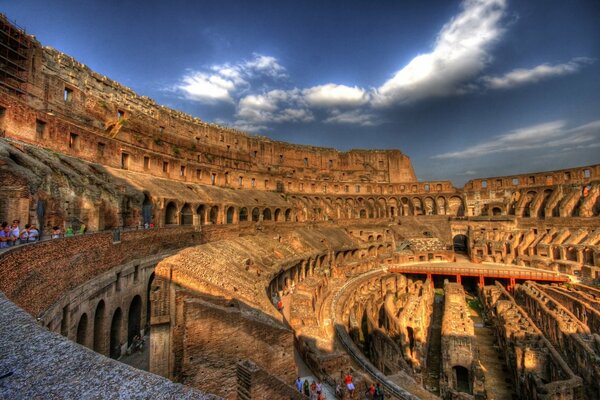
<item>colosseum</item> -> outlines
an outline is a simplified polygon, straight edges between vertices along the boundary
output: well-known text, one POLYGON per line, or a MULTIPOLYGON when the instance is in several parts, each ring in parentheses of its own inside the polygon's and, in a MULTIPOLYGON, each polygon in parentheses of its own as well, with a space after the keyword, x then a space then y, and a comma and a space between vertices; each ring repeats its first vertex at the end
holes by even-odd
POLYGON ((0 220, 36 225, 41 240, 0 249, 0 399, 309 399, 295 388, 296 379, 318 382, 328 399, 360 399, 372 384, 384 391, 387 399, 599 399, 600 387, 600 164, 550 171, 472 179, 459 189, 449 181, 419 181, 408 156, 398 150, 337 150, 282 142, 213 124, 163 106, 94 71, 66 54, 45 46, 2 16, 0 20, 0 220), (68 234, 52 240, 56 226, 68 234), (356 392, 352 393, 345 384, 350 375, 356 392))

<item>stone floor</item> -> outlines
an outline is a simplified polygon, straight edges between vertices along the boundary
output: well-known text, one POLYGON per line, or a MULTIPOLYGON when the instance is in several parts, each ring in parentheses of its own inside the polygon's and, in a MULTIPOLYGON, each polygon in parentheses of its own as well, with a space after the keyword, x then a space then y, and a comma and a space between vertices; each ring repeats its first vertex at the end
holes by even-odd
POLYGON ((441 332, 443 312, 443 296, 439 295, 436 295, 432 318, 432 322, 429 340, 426 369, 423 374, 424 384, 425 388, 434 394, 439 395, 439 382, 441 370, 441 332))

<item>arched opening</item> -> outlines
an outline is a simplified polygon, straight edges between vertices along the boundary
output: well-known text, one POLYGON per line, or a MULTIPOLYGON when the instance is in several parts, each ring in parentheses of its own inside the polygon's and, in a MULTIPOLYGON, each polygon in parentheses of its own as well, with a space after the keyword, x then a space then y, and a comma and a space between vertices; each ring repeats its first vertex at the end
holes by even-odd
POLYGON ((88 318, 86 313, 85 313, 81 315, 78 325, 77 330, 76 342, 80 344, 85 346, 87 341, 87 332, 88 318))
POLYGON ((287 222, 291 221, 291 209, 286 209, 285 214, 285 221, 287 222))
POLYGON ((254 208, 252 211, 252 221, 254 222, 258 222, 260 218, 260 212, 258 208, 254 208))
POLYGON ((191 207, 188 203, 184 204, 184 205, 181 210, 180 217, 180 224, 183 225, 192 225, 193 223, 193 215, 191 207))
POLYGON ((265 208, 263 212, 263 220, 266 221, 270 221, 272 218, 271 214, 271 210, 269 208, 265 208))
POLYGON ((248 212, 247 208, 244 207, 240 209, 239 214, 239 221, 242 222, 248 221, 248 212))
POLYGON ((152 284, 155 277, 155 273, 153 272, 150 276, 147 287, 146 296, 146 328, 150 328, 151 312, 151 303, 150 299, 151 291, 152 284))
POLYGON ((502 211, 500 207, 493 207, 492 210, 492 215, 494 216, 498 216, 502 215, 502 211))
POLYGON ((128 346, 131 346, 134 337, 140 334, 141 328, 141 317, 142 301, 140 296, 136 295, 132 300, 129 307, 128 316, 128 346))
POLYGON ((455 376, 456 382, 456 390, 460 392, 471 394, 470 380, 469 377, 469 370, 462 366, 453 366, 453 372, 455 376))
POLYGON ((460 234, 453 237, 453 247, 455 252, 465 253, 468 251, 467 240, 467 236, 465 235, 460 234))
POLYGON ((176 225, 177 223, 177 208, 174 202, 169 202, 167 205, 165 213, 165 225, 176 225))
POLYGON ((114 313, 111 324, 110 335, 110 346, 109 353, 110 357, 116 359, 120 357, 121 353, 121 338, 122 316, 122 312, 120 308, 117 308, 114 313))
POLYGON ((214 206, 210 208, 209 220, 211 224, 217 224, 218 210, 218 206, 214 206))
POLYGON ((143 221, 144 225, 152 223, 152 203, 148 195, 144 193, 144 198, 142 206, 142 213, 143 221))
POLYGON ((367 213, 365 209, 361 209, 359 214, 359 218, 362 219, 366 219, 367 217, 367 213))
POLYGON ((280 221, 281 210, 278 208, 277 208, 274 213, 274 220, 276 221, 280 221))
POLYGON ((93 346, 93 350, 99 353, 104 354, 106 353, 105 346, 105 303, 101 299, 96 308, 94 316, 94 331, 93 346))
POLYGON ((201 225, 204 225, 206 216, 205 215, 205 206, 203 205, 199 205, 196 210, 196 213, 198 217, 200 226, 201 225))
POLYGON ((226 223, 228 224, 232 224, 233 222, 234 216, 234 212, 235 210, 233 206, 231 206, 227 208, 226 215, 226 223))

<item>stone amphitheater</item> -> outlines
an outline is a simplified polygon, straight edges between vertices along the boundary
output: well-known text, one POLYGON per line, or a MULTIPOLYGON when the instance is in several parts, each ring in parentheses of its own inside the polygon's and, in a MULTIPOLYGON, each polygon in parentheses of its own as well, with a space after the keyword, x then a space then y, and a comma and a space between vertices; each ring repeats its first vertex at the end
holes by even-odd
POLYGON ((52 48, 46 47, 1 16, 0 27, 0 220, 37 224, 43 240, 2 249, 0 265, 0 399, 307 399, 293 387, 297 376, 321 381, 331 394, 349 371, 358 390, 352 396, 343 386, 336 398, 363 398, 367 385, 380 383, 389 399, 599 399, 600 391, 600 165, 578 166, 570 169, 475 179, 456 189, 450 181, 418 181, 408 156, 397 150, 338 150, 285 143, 211 124, 153 102, 52 48), (44 241, 54 227, 76 228, 86 225, 86 233, 44 241), (142 353, 129 354, 138 334, 146 339, 142 353))

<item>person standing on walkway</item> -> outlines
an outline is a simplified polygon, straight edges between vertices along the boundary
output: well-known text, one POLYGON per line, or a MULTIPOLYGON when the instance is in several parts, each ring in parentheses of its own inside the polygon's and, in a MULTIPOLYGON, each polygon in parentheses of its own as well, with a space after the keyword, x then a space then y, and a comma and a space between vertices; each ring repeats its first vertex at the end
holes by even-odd
POLYGON ((295 382, 295 387, 297 388, 298 392, 302 393, 302 389, 303 385, 302 381, 300 377, 297 377, 297 380, 295 382))
POLYGON ((303 384, 303 391, 305 396, 310 396, 310 392, 308 378, 306 378, 303 384))

